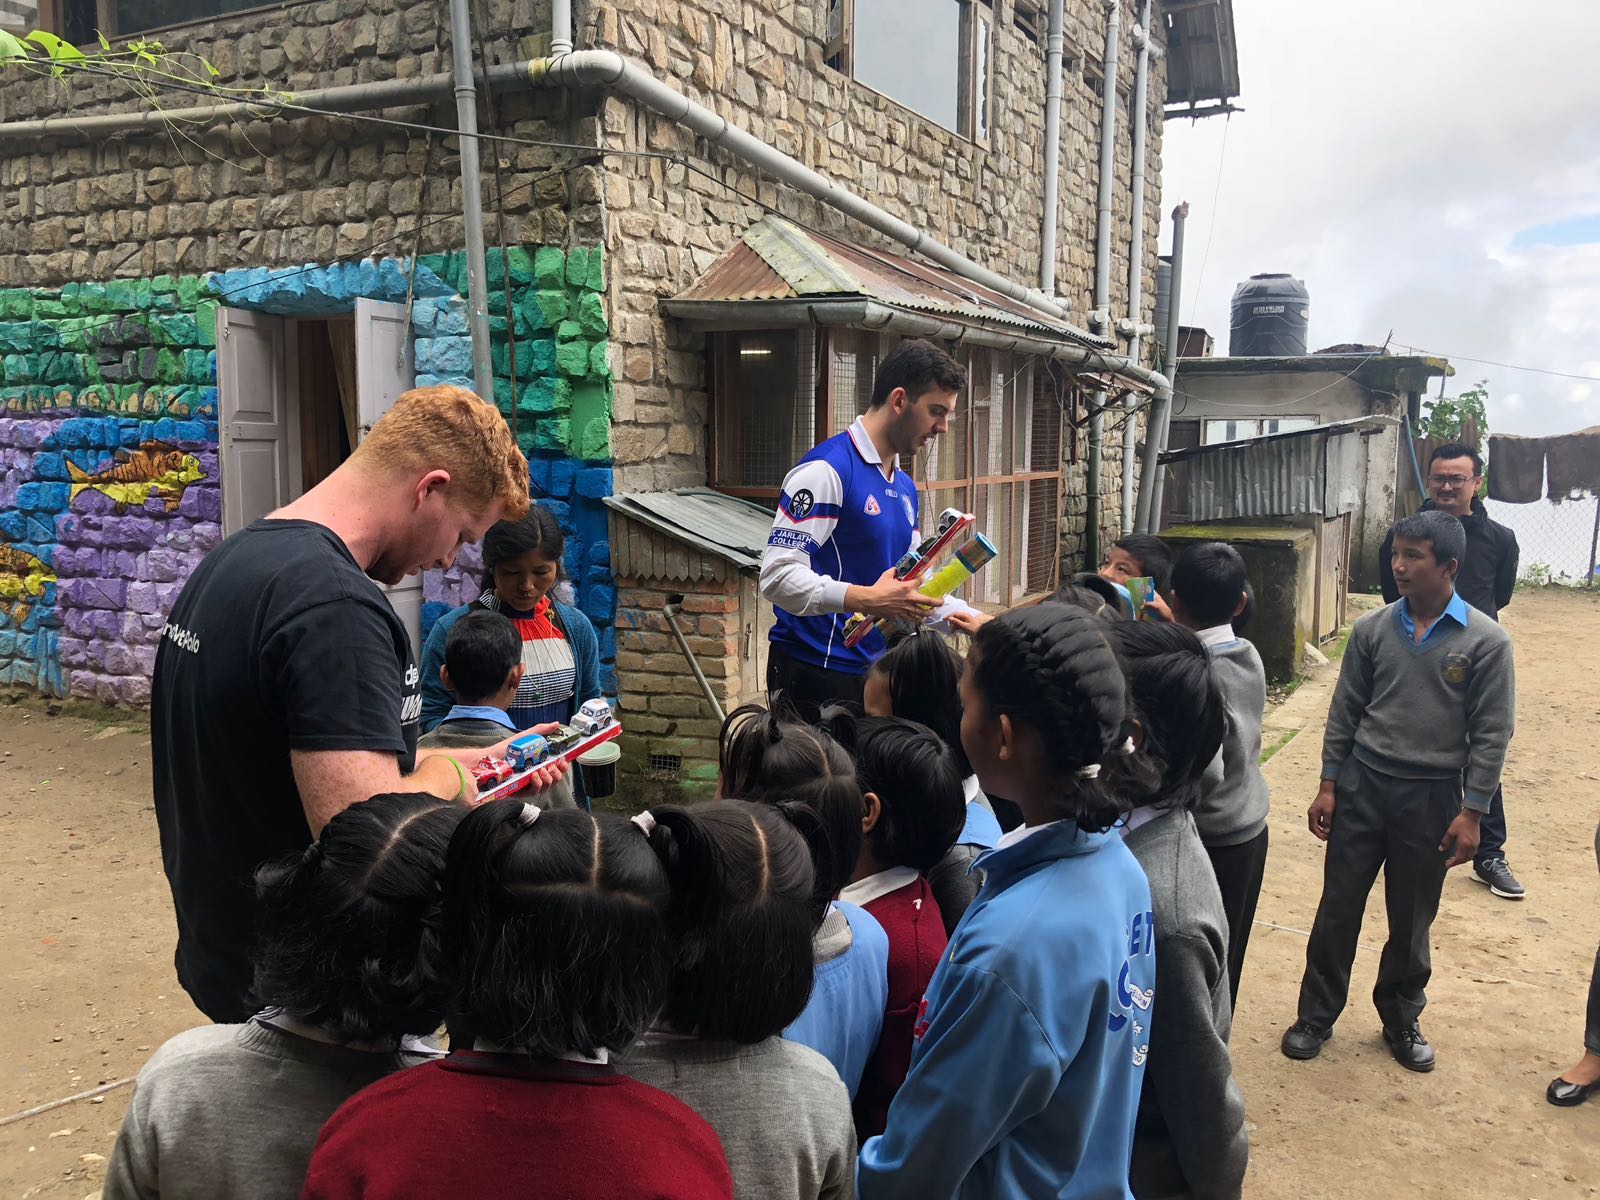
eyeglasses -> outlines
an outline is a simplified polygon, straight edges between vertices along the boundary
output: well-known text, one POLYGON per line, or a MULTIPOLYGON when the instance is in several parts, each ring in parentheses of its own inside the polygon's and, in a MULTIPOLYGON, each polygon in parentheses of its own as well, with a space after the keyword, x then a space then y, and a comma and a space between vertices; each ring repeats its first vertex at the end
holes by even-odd
POLYGON ((1432 486, 1447 488, 1459 488, 1464 487, 1473 482, 1476 477, 1464 476, 1447 476, 1431 475, 1428 481, 1432 486))

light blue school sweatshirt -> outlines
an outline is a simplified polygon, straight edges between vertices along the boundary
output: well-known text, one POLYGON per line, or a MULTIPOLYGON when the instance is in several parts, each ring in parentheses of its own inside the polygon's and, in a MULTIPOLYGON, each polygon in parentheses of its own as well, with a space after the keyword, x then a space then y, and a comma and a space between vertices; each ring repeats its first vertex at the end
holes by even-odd
POLYGON ((1063 820, 1015 837, 976 860, 988 881, 959 924, 929 987, 909 1073, 892 1105, 885 1133, 865 1143, 857 1165, 860 1200, 994 1200, 1058 1197, 1068 1200, 1129 1200, 1128 1164, 1150 1033, 1155 976, 1150 894, 1144 875, 1118 832, 1089 833, 1063 820))
POLYGON ((831 1062, 854 1100, 864 1069, 879 1041, 887 1005, 889 944, 887 935, 873 915, 850 903, 835 901, 814 939, 815 974, 812 995, 801 1015, 784 1031, 783 1038, 811 1047, 831 1062))

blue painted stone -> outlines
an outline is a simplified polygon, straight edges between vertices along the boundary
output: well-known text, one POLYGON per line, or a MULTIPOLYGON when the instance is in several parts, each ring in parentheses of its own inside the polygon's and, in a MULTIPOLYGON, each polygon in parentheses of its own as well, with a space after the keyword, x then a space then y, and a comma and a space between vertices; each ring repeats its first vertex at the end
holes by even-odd
POLYGON ((613 493, 613 470, 608 467, 592 467, 580 470, 577 475, 576 490, 579 496, 594 499, 600 499, 613 493))
POLYGON ((45 454, 34 454, 32 462, 33 474, 36 479, 42 481, 67 481, 66 458, 61 453, 47 453, 45 454))
POLYGON ((20 486, 17 490, 16 503, 18 508, 24 511, 55 512, 65 511, 69 505, 70 491, 69 485, 65 483, 49 483, 31 482, 20 486))
POLYGON ((600 632, 599 638, 601 659, 608 662, 614 661, 616 653, 616 633, 614 627, 608 626, 600 632))
POLYGON ((571 506, 567 502, 557 499, 545 499, 540 502, 540 506, 554 516, 564 531, 570 531, 571 515, 571 506))
POLYGON ((535 456, 528 461, 531 492, 535 497, 541 497, 549 495, 551 459, 535 456))
POLYGON ((565 497, 572 495, 579 465, 571 459, 562 458, 551 461, 550 495, 565 497))
POLYGON ((583 611, 594 622, 609 625, 612 621, 616 603, 616 591, 613 586, 605 584, 597 584, 586 587, 584 594, 583 611))
POLYGON ((180 421, 175 423, 175 436, 179 441, 202 443, 216 440, 209 432, 208 423, 201 421, 180 421))

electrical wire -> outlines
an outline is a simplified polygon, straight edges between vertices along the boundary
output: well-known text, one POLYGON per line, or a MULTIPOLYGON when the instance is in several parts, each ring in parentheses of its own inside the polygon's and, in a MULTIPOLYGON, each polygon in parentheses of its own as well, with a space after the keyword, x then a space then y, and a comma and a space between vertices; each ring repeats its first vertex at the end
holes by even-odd
POLYGON ((1204 250, 1191 299, 1190 312, 1198 311, 1199 298, 1211 247, 1214 233, 1227 146, 1232 113, 1230 112, 1225 118, 1213 193, 1206 245, 1204 250))
POLYGON ((1395 343, 1415 353, 1437 357, 1499 367, 1506 369, 1521 371, 1587 382, 1600 382, 1600 376, 1583 374, 1503 362, 1430 350, 1401 342, 1395 343))

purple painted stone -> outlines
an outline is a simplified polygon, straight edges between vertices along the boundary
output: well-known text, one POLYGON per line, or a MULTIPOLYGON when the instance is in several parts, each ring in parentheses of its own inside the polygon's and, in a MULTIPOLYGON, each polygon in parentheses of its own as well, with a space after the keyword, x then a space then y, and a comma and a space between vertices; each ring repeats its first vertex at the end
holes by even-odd
POLYGON ((36 449, 43 446, 54 430, 54 422, 34 421, 32 422, 16 422, 11 440, 15 446, 26 449, 36 449))
POLYGON ((132 674, 138 665, 130 648, 117 642, 104 645, 102 659, 104 668, 108 674, 123 676, 132 674))
POLYGON ((121 689, 121 703, 132 706, 143 706, 148 705, 151 695, 151 685, 149 677, 137 676, 123 681, 121 689))
POLYGON ((97 693, 97 687, 98 681, 95 675, 86 671, 73 671, 69 678, 69 694, 73 696, 93 698, 97 693))
POLYGON ((58 656, 63 667, 78 667, 87 664, 86 643, 81 639, 73 637, 62 637, 58 644, 58 656))
POLYGON ((123 608, 126 600, 127 586, 124 580, 104 578, 85 579, 81 578, 65 582, 61 588, 67 602, 80 607, 105 610, 119 610, 123 608))
POLYGON ((116 502, 101 492, 89 487, 82 490, 77 497, 72 500, 72 508, 79 513, 96 515, 114 513, 116 509, 116 502))
POLYGON ((63 611, 63 629, 74 637, 83 638, 90 636, 93 631, 93 614, 88 611, 76 608, 68 608, 63 611))
POLYGON ((126 591, 126 606, 132 613, 143 614, 153 614, 161 611, 160 598, 156 584, 145 582, 133 583, 126 591))
POLYGON ((194 547, 203 553, 218 545, 222 539, 222 529, 219 523, 209 522, 195 525, 192 531, 194 547))
POLYGON ((101 638, 116 639, 121 636, 121 624, 122 616, 119 612, 97 611, 92 614, 93 619, 92 628, 94 635, 101 638))
POLYGON ((152 645, 140 645, 132 648, 131 652, 140 674, 148 676, 153 673, 156 655, 156 648, 152 645))
POLYGON ((151 549, 145 557, 145 577, 158 582, 172 582, 183 578, 186 573, 187 561, 168 546, 159 546, 151 549))

